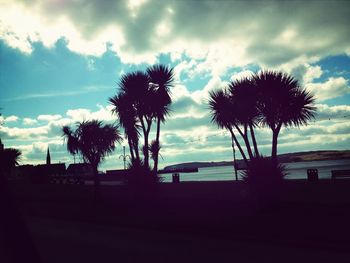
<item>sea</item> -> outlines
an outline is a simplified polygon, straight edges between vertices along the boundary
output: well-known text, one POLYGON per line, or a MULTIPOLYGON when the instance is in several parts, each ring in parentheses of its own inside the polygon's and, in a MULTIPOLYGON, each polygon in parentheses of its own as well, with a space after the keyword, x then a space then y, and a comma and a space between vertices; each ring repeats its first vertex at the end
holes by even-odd
MULTIPOLYGON (((287 175, 285 179, 291 180, 296 179, 307 179, 307 169, 317 169, 318 173, 319 179, 331 179, 331 170, 350 170, 350 159, 344 159, 342 160, 336 160, 314 161, 310 161, 289 163, 285 163, 287 175)), ((179 173, 180 181, 228 181, 235 180, 234 170, 233 166, 219 166, 213 167, 199 168, 197 173, 179 173)), ((162 174, 163 182, 172 182, 172 174, 162 174)), ((238 172, 238 178, 242 180, 242 172, 240 169, 238 172)))
MULTIPOLYGON (((285 179, 289 180, 302 179, 307 179, 307 169, 317 169, 319 179, 331 179, 331 170, 350 170, 350 159, 343 159, 341 160, 310 161, 289 163, 285 163, 287 175, 285 179)), ((180 181, 184 182, 193 181, 231 181, 235 180, 234 170, 233 166, 219 166, 215 167, 198 168, 198 172, 192 173, 179 173, 180 181)), ((172 174, 162 174, 162 183, 168 183, 172 182, 172 174)), ((103 181, 102 179, 101 184, 104 185, 122 185, 123 183, 119 181, 103 181)), ((238 179, 242 181, 242 169, 238 171, 238 179)), ((93 181, 85 181, 86 184, 91 185, 93 184, 93 181)))

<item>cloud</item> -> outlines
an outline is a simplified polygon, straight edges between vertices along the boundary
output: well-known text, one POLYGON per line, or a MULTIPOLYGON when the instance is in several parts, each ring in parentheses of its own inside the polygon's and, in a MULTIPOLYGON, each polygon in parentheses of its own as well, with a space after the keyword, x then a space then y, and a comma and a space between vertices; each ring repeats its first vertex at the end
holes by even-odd
POLYGON ((37 123, 37 120, 36 119, 28 118, 24 118, 23 120, 23 124, 26 125, 32 125, 37 123))
POLYGON ((103 1, 91 0, 88 5, 85 1, 23 1, 3 1, 0 10, 0 37, 10 46, 27 53, 31 52, 33 48, 32 43, 39 41, 49 48, 60 38, 65 38, 71 51, 83 54, 99 56, 105 52, 107 43, 115 51, 124 63, 156 62, 159 53, 169 53, 175 60, 184 54, 201 62, 195 70, 199 73, 211 72, 212 76, 218 76, 224 73, 228 66, 243 66, 253 62, 266 67, 274 67, 302 57, 308 62, 313 59, 350 51, 349 6, 348 1, 271 1, 267 2, 255 1, 223 1, 217 2, 205 1, 103 1), (17 14, 21 14, 21 19, 17 20, 17 14), (134 2, 139 4, 129 4, 134 2))
POLYGON ((41 121, 46 121, 48 122, 58 120, 62 118, 62 116, 58 114, 54 114, 56 115, 40 115, 36 118, 41 121))
POLYGON ((326 82, 320 83, 310 83, 306 85, 305 85, 307 89, 313 93, 318 101, 323 101, 341 96, 345 95, 350 93, 350 89, 348 85, 348 80, 343 77, 330 77, 326 82))
POLYGON ((211 91, 224 88, 227 84, 227 82, 222 80, 220 77, 214 75, 204 87, 203 89, 194 91, 191 95, 192 99, 198 103, 206 104, 209 98, 209 94, 211 91))
POLYGON ((254 75, 254 72, 250 70, 244 70, 242 71, 241 71, 237 73, 233 74, 233 75, 230 80, 234 81, 235 80, 239 80, 243 78, 252 77, 250 76, 254 75))
POLYGON ((16 121, 20 118, 19 117, 12 115, 11 116, 5 117, 4 120, 6 122, 18 122, 16 121))
POLYGON ((116 121, 116 116, 113 115, 111 111, 112 111, 113 106, 109 105, 105 107, 101 106, 102 105, 97 105, 99 109, 98 111, 92 112, 91 110, 87 109, 78 109, 68 110, 66 114, 72 121, 77 122, 85 121, 94 119, 104 121, 116 121))
POLYGON ((0 136, 5 139, 22 139, 37 138, 41 138, 46 135, 47 135, 49 130, 48 126, 43 126, 32 128, 22 128, 14 127, 0 126, 0 136))
POLYGON ((317 109, 317 114, 316 119, 322 121, 326 120, 339 121, 344 121, 349 119, 350 117, 350 106, 348 105, 340 105, 330 106, 326 104, 318 104, 316 105, 317 109))

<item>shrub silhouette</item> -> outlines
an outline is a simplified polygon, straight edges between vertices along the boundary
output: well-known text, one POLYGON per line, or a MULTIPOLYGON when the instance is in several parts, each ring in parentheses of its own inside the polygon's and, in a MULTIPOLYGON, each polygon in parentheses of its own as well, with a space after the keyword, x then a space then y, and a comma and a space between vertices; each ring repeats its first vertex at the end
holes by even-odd
POLYGON ((243 173, 243 179, 249 186, 252 192, 253 196, 257 197, 259 201, 265 204, 272 204, 270 203, 278 201, 282 185, 283 179, 287 174, 285 165, 278 162, 269 157, 260 156, 249 160, 247 168, 243 173))

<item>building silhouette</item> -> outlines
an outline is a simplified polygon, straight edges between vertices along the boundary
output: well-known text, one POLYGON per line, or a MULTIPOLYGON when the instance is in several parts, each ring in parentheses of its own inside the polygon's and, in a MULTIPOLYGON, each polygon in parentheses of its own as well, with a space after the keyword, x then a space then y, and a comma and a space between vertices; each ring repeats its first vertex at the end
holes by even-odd
POLYGON ((50 155, 49 146, 47 150, 46 164, 49 165, 51 164, 51 159, 50 155))

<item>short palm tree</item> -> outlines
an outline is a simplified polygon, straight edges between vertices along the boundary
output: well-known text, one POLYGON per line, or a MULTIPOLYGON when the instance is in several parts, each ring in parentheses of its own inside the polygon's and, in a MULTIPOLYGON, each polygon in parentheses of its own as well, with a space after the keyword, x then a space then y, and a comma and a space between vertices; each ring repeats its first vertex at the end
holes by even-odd
POLYGON ((237 117, 236 113, 234 109, 234 105, 228 91, 224 89, 225 90, 221 90, 211 91, 209 94, 210 99, 209 100, 209 106, 211 113, 212 118, 212 122, 217 124, 219 128, 226 129, 230 132, 232 140, 235 142, 245 163, 248 163, 247 158, 234 132, 234 128, 238 126, 240 123, 237 117))
MULTIPOLYGON (((0 150, 0 169, 3 176, 8 175, 19 163, 19 162, 21 155, 21 151, 17 149, 11 148, 6 148, 2 150, 0 150)), ((0 141, 1 143, 1 139, 0 141)))
POLYGON ((159 64, 148 68, 147 71, 150 81, 150 85, 154 85, 155 98, 152 104, 153 112, 157 122, 156 138, 152 145, 152 149, 155 151, 152 154, 154 161, 154 172, 157 172, 158 168, 159 153, 160 147, 160 126, 161 122, 165 122, 167 116, 169 115, 171 102, 170 89, 174 84, 174 73, 173 69, 161 64, 159 64))
POLYGON ((242 137, 246 145, 247 150, 250 160, 255 156, 259 156, 259 153, 255 136, 254 129, 257 125, 257 122, 259 118, 258 103, 258 96, 257 89, 253 82, 250 78, 243 78, 239 80, 231 81, 228 85, 228 89, 229 95, 232 101, 231 112, 233 110, 238 122, 235 127, 239 133, 242 137), (249 139, 249 129, 254 148, 255 154, 252 152, 249 139))
POLYGON ((100 182, 98 175, 98 166, 105 157, 114 151, 116 142, 120 142, 122 139, 118 130, 115 126, 108 124, 103 125, 101 121, 95 120, 90 121, 85 121, 77 123, 77 127, 74 132, 69 126, 62 127, 63 135, 67 141, 67 148, 68 152, 74 155, 79 154, 85 162, 91 164, 93 171, 95 190, 95 198, 98 198, 100 194, 99 189, 100 182))
POLYGON ((258 90, 259 98, 258 106, 260 113, 260 123, 269 127, 272 131, 272 149, 271 154, 272 160, 277 160, 277 152, 278 136, 282 126, 289 127, 294 126, 298 127, 302 125, 306 125, 308 121, 314 117, 316 112, 316 108, 314 105, 315 99, 313 95, 301 88, 297 80, 285 73, 274 71, 263 71, 253 76, 253 80, 258 90))

